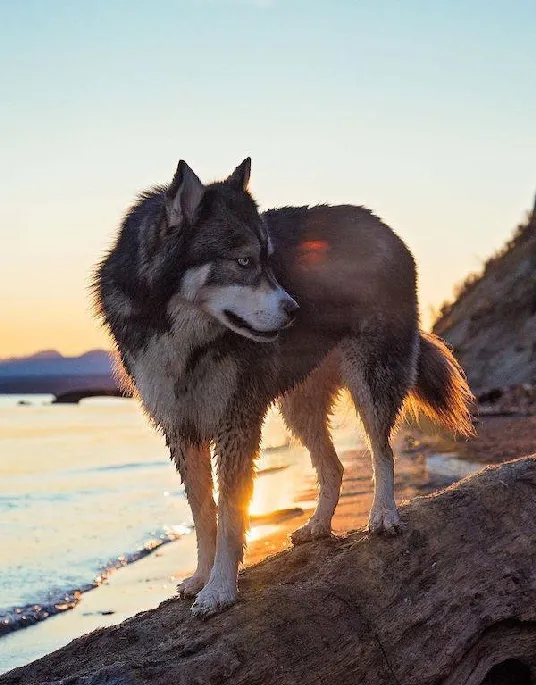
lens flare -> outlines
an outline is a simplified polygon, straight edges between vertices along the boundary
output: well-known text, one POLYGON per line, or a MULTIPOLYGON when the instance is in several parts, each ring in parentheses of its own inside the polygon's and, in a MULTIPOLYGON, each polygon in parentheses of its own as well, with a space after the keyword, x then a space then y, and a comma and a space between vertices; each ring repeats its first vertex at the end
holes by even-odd
POLYGON ((323 240, 302 241, 299 246, 299 260, 301 265, 307 267, 317 266, 321 264, 325 261, 329 246, 328 242, 323 240))

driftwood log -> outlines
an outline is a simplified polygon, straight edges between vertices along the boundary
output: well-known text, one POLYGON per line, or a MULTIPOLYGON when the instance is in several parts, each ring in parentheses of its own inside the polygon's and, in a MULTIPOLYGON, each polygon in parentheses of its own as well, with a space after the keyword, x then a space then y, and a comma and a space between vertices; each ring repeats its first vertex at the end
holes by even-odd
POLYGON ((241 601, 225 613, 203 622, 190 616, 188 601, 170 600, 115 627, 98 630, 32 664, 0 677, 2 685, 54 683, 58 685, 184 685, 316 685, 320 684, 421 685, 524 685, 536 681, 536 455, 489 469, 438 494, 421 497, 402 507, 404 532, 394 539, 370 538, 360 531, 343 538, 308 544, 280 554, 244 571, 240 579, 241 601))

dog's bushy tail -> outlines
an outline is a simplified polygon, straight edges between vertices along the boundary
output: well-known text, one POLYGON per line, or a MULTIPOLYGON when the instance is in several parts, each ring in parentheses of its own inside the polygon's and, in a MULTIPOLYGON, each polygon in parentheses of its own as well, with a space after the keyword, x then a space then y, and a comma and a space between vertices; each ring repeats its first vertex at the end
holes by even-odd
POLYGON ((432 334, 420 332, 420 346, 417 369, 417 377, 415 385, 410 392, 409 400, 410 408, 414 410, 420 410, 430 419, 452 432, 465 436, 470 436, 474 434, 472 414, 475 404, 475 398, 471 392, 464 372, 448 347, 440 338, 432 334))

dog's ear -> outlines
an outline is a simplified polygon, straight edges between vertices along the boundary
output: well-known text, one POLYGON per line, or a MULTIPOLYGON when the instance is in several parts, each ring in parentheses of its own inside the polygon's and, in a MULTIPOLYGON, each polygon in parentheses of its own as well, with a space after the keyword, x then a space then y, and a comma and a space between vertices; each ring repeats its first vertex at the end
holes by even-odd
POLYGON ((233 172, 225 181, 239 190, 247 191, 251 172, 251 158, 247 157, 233 172))
POLYGON ((200 180, 197 176, 184 160, 180 160, 173 180, 166 192, 165 201, 165 205, 167 224, 166 229, 180 227, 186 222, 191 224, 195 219, 204 191, 204 187, 200 180))

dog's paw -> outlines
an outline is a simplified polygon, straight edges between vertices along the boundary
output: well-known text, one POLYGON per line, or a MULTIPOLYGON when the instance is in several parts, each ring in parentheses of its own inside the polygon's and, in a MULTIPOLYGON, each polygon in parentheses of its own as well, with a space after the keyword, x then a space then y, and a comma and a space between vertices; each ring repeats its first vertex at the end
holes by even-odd
POLYGON ((329 524, 316 522, 311 520, 303 526, 299 528, 291 534, 291 540, 294 545, 299 545, 315 539, 330 537, 331 533, 331 529, 329 524))
POLYGON ((197 571, 191 576, 186 578, 176 587, 180 597, 187 598, 196 596, 208 582, 208 574, 197 571))
POLYGON ((368 529, 371 534, 383 534, 389 536, 393 536, 399 533, 402 527, 400 518, 396 507, 392 508, 378 507, 371 510, 369 520, 368 529))
POLYGON ((217 614, 235 603, 237 596, 236 586, 226 586, 210 581, 198 594, 195 601, 192 606, 191 610, 194 615, 199 617, 204 618, 217 614))

